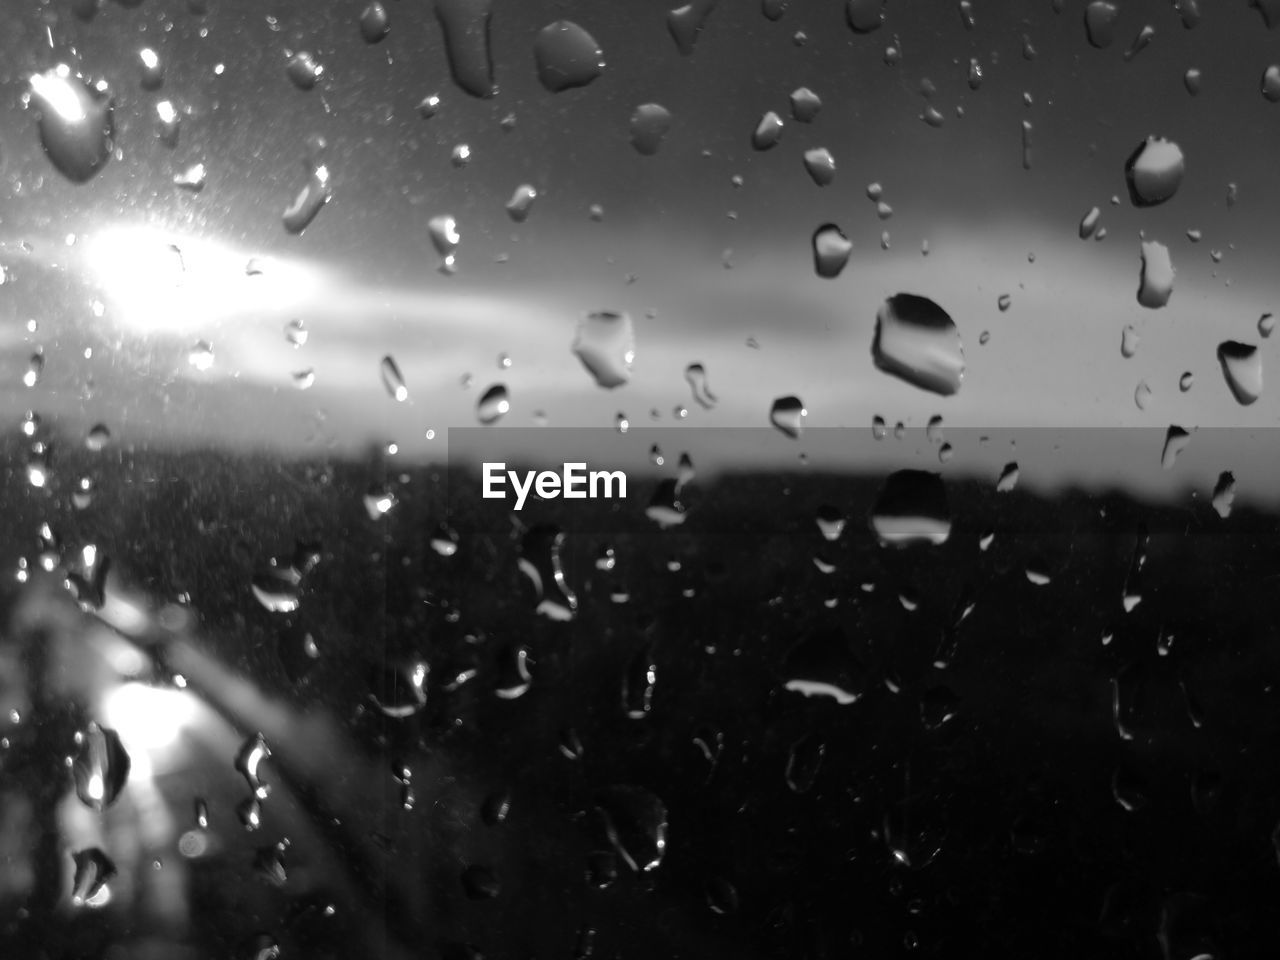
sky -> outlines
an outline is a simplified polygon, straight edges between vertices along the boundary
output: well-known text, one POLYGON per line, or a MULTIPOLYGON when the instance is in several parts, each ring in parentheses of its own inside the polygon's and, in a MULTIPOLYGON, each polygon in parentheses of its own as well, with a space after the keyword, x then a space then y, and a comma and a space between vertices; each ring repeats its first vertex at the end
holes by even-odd
MULTIPOLYGON (((1257 317, 1273 308, 1280 108, 1261 95, 1263 70, 1280 56, 1259 12, 1243 2, 1207 5, 1193 30, 1165 0, 1120 2, 1115 43, 1103 50, 1087 43, 1080 1, 974 2, 976 26, 966 30, 957 3, 892 0, 880 30, 860 36, 845 24, 842 4, 793 1, 775 23, 754 2, 716 4, 688 57, 677 50, 661 3, 494 3, 490 40, 497 96, 479 100, 456 86, 432 3, 389 0, 390 35, 370 46, 357 27, 363 4, 221 0, 204 16, 151 0, 130 8, 108 0, 87 23, 62 4, 24 3, 0 43, 0 394, 15 426, 28 408, 78 431, 101 421, 124 443, 249 446, 302 453, 394 440, 406 457, 437 456, 447 428, 474 426, 477 397, 493 382, 510 387, 512 410, 497 427, 609 427, 620 411, 637 423, 688 428, 764 426, 775 397, 799 395, 810 427, 868 427, 874 415, 920 427, 936 413, 952 428, 1248 427, 1259 436, 1276 421, 1274 391, 1246 409, 1230 396, 1214 354, 1223 339, 1260 343, 1265 368, 1275 348, 1257 335, 1257 317), (115 97, 116 155, 88 184, 69 183, 41 153, 34 112, 22 106, 31 75, 60 63, 107 81, 115 97), (962 390, 943 398, 877 371, 870 356, 877 307, 898 291, 930 296, 956 320, 967 360, 962 390), (570 350, 577 322, 591 310, 627 310, 638 341, 631 382, 613 391, 596 386, 570 350), (606 67, 590 85, 553 94, 539 85, 532 46, 538 29, 560 18, 579 23, 598 41, 606 67), (1125 192, 1124 161, 1147 135, 1180 143, 1188 171, 1175 197, 1156 208, 1135 209, 1125 192), (334 197, 300 237, 286 233, 280 217, 306 179, 306 141, 323 136, 334 197), (1170 305, 1153 311, 1136 302, 1142 236, 1167 244, 1177 273, 1170 305), (836 222, 854 243, 849 265, 835 280, 815 276, 809 237, 822 223, 836 222), (656 156, 643 156, 629 145, 628 119, 638 104, 662 103, 674 121, 656 156), (454 275, 439 273, 426 222, 447 213, 462 236, 454 275), (311 51, 325 72, 313 90, 295 88, 284 67, 296 50, 311 51), (176 149, 154 137, 154 103, 166 98, 184 114, 176 149), (714 411, 695 405, 683 374, 688 363, 702 362, 718 401, 714 411), (828 187, 812 183, 800 159, 812 147, 830 149, 838 172, 828 187), (792 120, 787 95, 805 85, 824 103, 812 124, 792 120), (780 143, 755 151, 750 134, 768 109, 785 118, 780 143), (142 89, 138 50, 155 48, 166 71, 159 91, 142 89), (194 196, 172 186, 172 175, 198 161, 208 166, 207 186, 194 196), (512 222, 503 205, 527 182, 540 192, 525 223, 512 222), (409 394, 398 404, 378 375, 382 356, 395 357, 409 394), (1080 241, 1078 222, 1096 205, 1104 239, 1080 241), (213 365, 199 370, 187 361, 196 341, 213 345, 213 365), (1145 24, 1156 31, 1149 46, 1127 61, 1125 48, 1145 24), (295 318, 309 330, 305 346, 292 347, 282 331, 295 318), (866 190, 875 181, 894 212, 882 221, 866 190), (46 360, 36 387, 21 381, 35 350, 46 360), (1032 123, 1030 169, 1023 169, 1022 121, 1032 123), (1125 325, 1140 335, 1135 355, 1120 355, 1125 325), (1204 79, 1194 98, 1182 78, 1194 66, 1204 79), (967 84, 971 57, 984 68, 979 90, 967 84), (435 93, 439 111, 425 120, 416 105, 435 93), (920 119, 930 104, 945 118, 938 128, 920 119), (450 162, 457 144, 471 148, 465 167, 450 162), (309 369, 315 385, 299 391, 293 375, 309 369), (1133 399, 1141 381, 1152 391, 1144 410, 1133 399)), ((1241 441, 1203 469, 1266 479, 1256 443, 1241 441)), ((1159 472, 1143 447, 1128 474, 1159 472)), ((715 457, 762 457, 757 446, 715 457)))

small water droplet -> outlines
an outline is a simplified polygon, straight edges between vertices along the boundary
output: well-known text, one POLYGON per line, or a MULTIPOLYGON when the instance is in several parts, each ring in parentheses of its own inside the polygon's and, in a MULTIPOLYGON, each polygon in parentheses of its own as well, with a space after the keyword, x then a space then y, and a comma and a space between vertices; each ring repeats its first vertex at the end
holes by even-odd
POLYGON ((676 44, 677 48, 682 55, 689 55, 693 53, 697 39, 718 0, 692 0, 687 4, 669 11, 666 20, 669 32, 676 44))
POLYGON ((1150 309, 1162 308, 1167 304, 1171 296, 1175 274, 1168 248, 1157 241, 1143 241, 1141 245, 1141 261, 1140 284, 1137 296, 1138 302, 1143 306, 1150 309))
POLYGON ((510 409, 510 401, 507 387, 501 383, 491 385, 481 396, 477 403, 477 418, 482 425, 492 425, 502 418, 510 409))
POLYGON ((385 716, 395 719, 403 719, 421 711, 427 703, 426 681, 430 671, 426 661, 414 661, 402 664, 386 664, 376 671, 370 696, 374 704, 385 716))
POLYGON ((1137 330, 1133 325, 1129 324, 1122 329, 1121 353, 1124 358, 1131 358, 1136 354, 1140 341, 1140 335, 1137 330))
POLYGON ((401 372, 394 358, 388 355, 383 357, 380 363, 380 373, 383 385, 389 395, 397 402, 405 402, 408 398, 409 394, 401 372))
POLYGON ((1212 507, 1222 519, 1227 519, 1231 513, 1235 498, 1236 483, 1233 473, 1224 470, 1219 476, 1212 493, 1212 507))
POLYGON ((305 231, 319 212, 332 198, 330 171, 323 158, 325 142, 322 138, 314 137, 308 141, 307 155, 302 160, 307 179, 283 214, 282 219, 285 230, 291 234, 297 235, 305 231))
POLYGON ((809 791, 813 786, 821 769, 825 753, 825 741, 812 733, 799 738, 790 745, 785 772, 785 778, 788 788, 794 793, 803 794, 809 791))
POLYGON ((1167 431, 1161 457, 1161 467, 1166 470, 1171 469, 1180 453, 1189 445, 1190 435, 1188 431, 1178 425, 1171 425, 1167 431))
POLYGON ((1080 239, 1088 239, 1094 234, 1100 219, 1101 212, 1099 208, 1095 206, 1088 211, 1081 220, 1079 226, 1079 235, 1080 239))
POLYGON ((1194 374, 1190 371, 1186 371, 1179 377, 1179 390, 1184 393, 1190 390, 1194 382, 1194 374))
POLYGON ((1140 381, 1135 389, 1134 400, 1136 405, 1139 410, 1144 410, 1146 409, 1152 395, 1152 391, 1146 381, 1140 381))
POLYGON ((131 761, 116 731, 100 727, 97 723, 90 722, 85 730, 76 734, 77 753, 71 766, 77 795, 83 804, 96 812, 101 812, 115 802, 127 782, 131 767, 131 761))
POLYGON ((1003 467, 997 481, 996 488, 998 492, 1003 493, 1012 492, 1016 487, 1019 477, 1019 465, 1015 462, 1010 462, 1003 467))
POLYGON ((441 102, 441 97, 437 94, 431 94, 424 97, 417 105, 417 111, 421 119, 429 119, 435 116, 439 110, 441 102))
POLYGON ((669 110, 657 103, 646 103, 637 107, 630 118, 630 141, 636 151, 647 156, 656 154, 672 126, 673 118, 669 110))
POLYGON ((258 800, 266 800, 270 793, 270 786, 261 779, 261 764, 272 756, 264 735, 257 732, 243 742, 234 759, 234 768, 245 780, 254 798, 258 800))

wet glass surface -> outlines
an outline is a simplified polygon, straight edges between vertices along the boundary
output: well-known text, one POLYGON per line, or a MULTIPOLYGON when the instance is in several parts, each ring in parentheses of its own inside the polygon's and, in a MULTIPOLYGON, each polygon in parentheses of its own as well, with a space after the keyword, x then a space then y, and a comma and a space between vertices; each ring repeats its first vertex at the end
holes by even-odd
POLYGON ((481 0, 10 0, 0 41, 0 781, 0 956, 19 960, 376 958, 1053 956, 1201 960, 1274 954, 1280 878, 1277 605, 1280 533, 1272 353, 1280 3, 1146 0, 800 0, 507 4, 481 0))

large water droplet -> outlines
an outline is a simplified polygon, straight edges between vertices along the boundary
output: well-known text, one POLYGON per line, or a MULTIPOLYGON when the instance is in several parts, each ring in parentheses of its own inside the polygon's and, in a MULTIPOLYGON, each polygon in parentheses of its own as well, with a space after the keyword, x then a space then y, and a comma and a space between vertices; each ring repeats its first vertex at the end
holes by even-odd
POLYGON ((586 315, 579 324, 571 349, 599 386, 610 389, 620 386, 628 382, 635 357, 635 335, 630 315, 624 312, 596 311, 586 315))
POLYGON ((846 7, 846 20, 851 29, 862 34, 873 32, 882 26, 885 18, 885 0, 847 0, 846 7))
POLYGON ((879 493, 870 517, 871 528, 882 543, 905 545, 915 543, 943 544, 948 538, 951 530, 951 516, 944 485, 939 474, 918 470, 901 470, 890 474, 879 493))
POLYGON ((510 409, 510 403, 508 389, 504 384, 493 384, 482 394, 477 403, 477 418, 482 425, 492 425, 502 418, 510 409))
POLYGON ((853 245, 837 225, 829 223, 821 226, 813 233, 812 241, 815 271, 819 277, 830 279, 839 276, 849 260, 853 245))
POLYGON ((637 872, 650 872, 660 865, 665 854, 667 841, 667 809, 661 799, 651 792, 639 787, 618 785, 601 790, 596 797, 596 807, 603 819, 605 831, 610 843, 631 869, 637 872))
POLYGON ((362 12, 359 23, 362 36, 366 42, 372 44, 380 42, 389 33, 389 19, 386 9, 381 2, 372 2, 362 12))
POLYGON ((435 11, 443 32, 450 71, 455 83, 467 93, 480 98, 491 98, 497 94, 490 44, 490 32, 492 0, 436 0, 435 11))
POLYGON ((1142 306, 1152 309, 1162 308, 1167 304, 1171 296, 1175 274, 1168 248, 1157 241, 1143 241, 1141 247, 1141 261, 1140 284, 1137 296, 1138 301, 1142 306))
POLYGON ((1119 11, 1115 4, 1104 0, 1095 0, 1086 6, 1085 15, 1085 25, 1089 43, 1096 48, 1102 49, 1111 45, 1114 40, 1114 26, 1119 11))
POLYGON ((790 94, 791 115, 797 122, 806 123, 812 122, 821 110, 822 104, 821 100, 815 92, 806 87, 799 87, 790 94))
POLYGON ((77 795, 84 804, 96 812, 101 812, 115 801, 126 784, 131 767, 131 761, 117 733, 113 730, 100 727, 97 723, 90 722, 85 731, 76 733, 77 752, 72 764, 72 771, 77 795))
POLYGON ((1252 404, 1261 396, 1263 389, 1263 375, 1262 358, 1257 346, 1234 341, 1224 341, 1217 347, 1217 356, 1228 386, 1238 403, 1246 406, 1252 404))
POLYGON ((836 170, 834 158, 827 148, 815 148, 805 151, 803 156, 805 169, 816 184, 820 186, 829 185, 834 179, 836 170))
POLYGON ((1261 93, 1271 103, 1280 102, 1280 65, 1270 65, 1265 69, 1261 82, 1261 93))
POLYGON ((1185 172, 1185 163, 1183 153, 1177 143, 1163 138, 1149 137, 1130 155, 1125 165, 1126 181, 1131 201, 1136 207, 1151 207, 1167 201, 1177 192, 1185 172))
POLYGON ((780 141, 784 127, 783 121, 776 112, 768 111, 760 118, 752 135, 752 145, 757 150, 763 151, 772 148, 780 141))
POLYGON ((949 315, 930 299, 910 294, 899 294, 886 300, 877 313, 877 322, 872 348, 873 359, 876 367, 917 387, 943 395, 952 395, 960 389, 964 371, 963 349, 958 329, 949 315))
POLYGON ((802 433, 803 419, 807 416, 807 412, 801 400, 795 396, 786 396, 775 399, 771 407, 769 417, 771 424, 791 439, 798 439, 802 433))
POLYGON ((104 897, 107 882, 116 874, 115 865, 100 848, 95 847, 73 853, 74 870, 71 899, 74 906, 97 905, 104 897))
POLYGON ((657 153, 672 124, 673 118, 669 110, 657 103, 646 103, 637 107, 630 118, 630 139, 634 148, 642 155, 653 155, 657 153))
POLYGON ((692 54, 698 37, 718 0, 691 0, 689 4, 670 10, 667 15, 667 23, 668 29, 680 53, 684 55, 692 54))
POLYGON ((68 66, 61 64, 51 70, 30 76, 31 100, 38 112, 38 129, 43 149, 55 168, 74 183, 85 183, 103 168, 111 155, 113 130, 113 101, 104 83, 91 86, 78 74, 73 74, 68 66))
POLYGON ((570 21, 560 20, 547 25, 538 34, 534 43, 534 55, 539 80, 547 90, 554 93, 587 85, 600 76, 605 66, 602 51, 593 37, 582 27, 570 21))
POLYGON ((299 51, 290 58, 286 66, 286 72, 289 78, 299 90, 309 90, 315 87, 324 72, 323 66, 315 60, 314 56, 308 51, 299 51))

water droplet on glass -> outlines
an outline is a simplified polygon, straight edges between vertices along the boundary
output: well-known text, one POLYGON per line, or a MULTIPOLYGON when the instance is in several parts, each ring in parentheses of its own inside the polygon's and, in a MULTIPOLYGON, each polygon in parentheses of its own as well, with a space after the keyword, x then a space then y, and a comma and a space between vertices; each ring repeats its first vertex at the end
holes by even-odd
POLYGON ((113 100, 105 84, 90 84, 63 63, 54 68, 29 77, 31 100, 38 112, 38 129, 43 149, 56 169, 74 183, 85 183, 101 170, 111 156, 113 129, 113 100))
POLYGON ((776 21, 780 19, 786 10, 789 0, 762 0, 762 11, 764 16, 771 21, 776 21))
POLYGON ((417 105, 417 111, 421 119, 429 119, 435 116, 440 108, 441 98, 436 94, 431 94, 423 98, 417 105))
POLYGON ((1141 305, 1150 309, 1163 308, 1168 302, 1171 295, 1175 274, 1168 248, 1157 241, 1143 241, 1141 245, 1141 261, 1140 284, 1137 296, 1138 301, 1141 305))
POLYGON ((882 543, 907 545, 914 543, 942 544, 948 539, 951 529, 951 516, 944 485, 939 474, 915 470, 901 470, 891 474, 880 491, 870 517, 871 528, 882 543))
POLYGON ((611 845, 634 872, 651 872, 660 865, 665 854, 667 842, 667 810, 662 800, 650 791, 636 786, 619 786, 608 787, 597 794, 595 803, 603 821, 605 832, 611 845))
POLYGON ((289 78, 298 89, 306 91, 315 87, 324 72, 323 66, 315 60, 314 56, 309 51, 298 51, 287 62, 286 71, 289 78))
POLYGON ((673 122, 673 117, 669 110, 657 103, 646 103, 637 107, 630 118, 630 140, 636 151, 643 155, 653 155, 657 153, 673 122))
POLYGON ((624 312, 596 311, 588 314, 580 321, 571 349, 598 385, 608 389, 616 388, 628 382, 635 357, 635 335, 630 315, 624 312))
POLYGON ((1131 60, 1149 45, 1155 34, 1154 28, 1149 25, 1142 27, 1129 46, 1125 51, 1123 55, 1123 60, 1127 62, 1131 60))
POLYGON ((73 906, 97 905, 107 891, 106 884, 116 873, 115 865, 100 848, 95 847, 73 853, 74 872, 71 898, 73 906))
MULTIPOLYGON (((679 498, 680 488, 677 480, 673 478, 665 478, 659 482, 645 511, 646 517, 656 523, 662 530, 683 524, 687 518, 685 507, 679 498)), ((663 464, 663 459, 655 444, 651 452, 651 457, 657 465, 663 464)))
POLYGON ((1125 175, 1131 202, 1138 207, 1151 207, 1167 201, 1177 192, 1185 172, 1185 160, 1181 149, 1175 142, 1157 137, 1148 137, 1129 157, 1125 165, 1125 175))
POLYGON ((605 66, 602 51, 593 37, 582 27, 570 21, 560 20, 547 25, 537 35, 534 42, 534 56, 539 80, 548 91, 555 93, 587 85, 600 76, 605 66))
POLYGON ((929 126, 935 128, 939 128, 944 125, 945 119, 942 113, 932 105, 928 105, 921 115, 921 119, 929 126))
POLYGON ((865 668, 851 652, 844 636, 837 628, 823 628, 798 642, 787 654, 782 669, 784 690, 801 694, 806 697, 824 697, 832 699, 840 706, 855 703, 864 693, 866 681, 865 668))
POLYGON ((909 294, 899 294, 886 300, 877 313, 877 323, 872 348, 873 359, 877 368, 922 389, 945 395, 955 394, 960 388, 964 371, 963 349, 958 329, 950 316, 930 299, 909 294))
POLYGON ((171 102, 163 99, 156 104, 156 116, 157 120, 156 133, 158 139, 167 147, 171 149, 177 146, 179 136, 181 116, 171 102))
POLYGON ((854 31, 861 34, 870 33, 878 29, 883 25, 885 17, 885 0, 846 0, 846 20, 850 28, 854 31))
POLYGON ((287 882, 287 873, 284 855, 288 847, 288 841, 283 840, 273 844, 258 848, 254 858, 254 869, 258 876, 270 885, 277 887, 283 887, 287 882))
POLYGON ((807 411, 799 398, 795 396, 786 396, 775 399, 771 407, 769 417, 771 424, 791 439, 798 439, 802 432, 803 420, 807 415, 807 411))
POLYGON ((271 752, 264 736, 259 732, 244 741, 234 759, 234 768, 244 778, 255 800, 265 800, 269 795, 271 787, 260 778, 261 763, 271 757, 271 752))
POLYGON ((85 730, 76 734, 77 753, 71 765, 77 796, 90 809, 100 812, 114 803, 127 782, 132 763, 116 731, 100 727, 97 723, 90 722, 85 730))
POLYGON ((237 805, 236 810, 237 818, 247 832, 254 832, 261 826, 262 810, 261 801, 255 796, 250 796, 237 805))
POLYGON ((1114 26, 1119 11, 1115 4, 1104 0, 1095 0, 1086 6, 1085 15, 1085 22, 1087 37, 1090 44, 1096 48, 1102 49, 1111 45, 1114 40, 1114 26))
POLYGON ((532 677, 529 668, 529 649, 522 645, 514 645, 506 647, 501 653, 495 679, 495 694, 500 698, 506 700, 518 699, 528 691, 531 685, 532 677))
POLYGON ((192 193, 198 193, 203 190, 207 179, 207 169, 204 163, 197 162, 186 168, 173 176, 172 181, 178 188, 186 190, 192 193))
POLYGON ((1136 354, 1140 341, 1140 335, 1137 330, 1133 325, 1129 324, 1122 329, 1121 353, 1124 358, 1131 358, 1136 354))
POLYGON ((772 148, 780 141, 784 126, 782 119, 775 111, 768 111, 760 118, 752 135, 752 145, 757 150, 763 151, 772 148))
POLYGON ((1024 170, 1030 170, 1032 166, 1032 148, 1033 126, 1031 122, 1024 120, 1021 125, 1022 165, 1024 170))
POLYGON ((496 95, 497 87, 494 81, 494 69, 490 46, 492 0, 436 0, 435 11, 443 32, 450 71, 455 83, 468 94, 481 98, 490 98, 496 95))
POLYGON ((713 409, 717 402, 717 398, 710 390, 706 370, 702 363, 691 363, 685 369, 684 376, 691 389, 694 400, 704 409, 713 409))
POLYGON ((833 182, 835 175, 835 161, 829 150, 825 148, 815 148, 805 151, 803 157, 805 168, 817 186, 825 186, 833 182))
POLYGON ((998 492, 1003 493, 1012 492, 1016 487, 1019 477, 1019 465, 1015 462, 1010 462, 1003 467, 997 481, 996 488, 998 492))
POLYGON ((802 86, 792 91, 789 98, 792 117, 798 122, 809 123, 813 121, 821 110, 822 104, 821 99, 813 90, 802 86))
POLYGON ((1190 435, 1188 431, 1178 425, 1171 425, 1167 431, 1161 456, 1161 467, 1166 470, 1171 469, 1180 453, 1189 445, 1190 435))
POLYGON ((1280 65, 1270 65, 1265 69, 1261 82, 1261 93, 1271 103, 1280 102, 1280 65))
POLYGON ((389 395, 397 402, 403 402, 408 399, 409 394, 401 372, 394 358, 388 355, 383 357, 380 363, 380 373, 383 385, 389 395))
POLYGON ((301 234, 310 224, 319 212, 332 198, 330 171, 322 156, 325 145, 323 138, 313 137, 308 142, 308 149, 303 164, 307 179, 283 214, 282 221, 287 232, 296 235, 301 234))
POLYGON ((837 277, 842 272, 850 257, 853 245, 837 225, 829 223, 821 226, 814 232, 812 239, 815 272, 820 277, 830 279, 837 277))
POLYGON ((820 771, 825 754, 825 742, 817 735, 809 734, 799 738, 790 745, 785 771, 785 779, 788 787, 793 793, 804 794, 811 789, 820 771))
POLYGON ((480 397, 477 404, 477 417, 482 425, 491 425, 501 419, 510 409, 509 395, 506 386, 502 384, 493 384, 480 397))
POLYGON ((518 568, 532 583, 537 603, 536 612, 553 620, 564 622, 575 618, 578 605, 577 597, 568 585, 564 574, 561 556, 565 541, 565 534, 558 526, 542 524, 529 529, 522 539, 518 568))
POLYGON ((386 9, 381 2, 372 2, 362 12, 359 23, 362 37, 368 43, 373 44, 383 40, 389 31, 389 19, 386 9))
POLYGON ((1090 209, 1081 220, 1079 226, 1079 235, 1080 239, 1087 239, 1093 235, 1100 219, 1100 209, 1095 206, 1090 209))
POLYGON ((692 0, 692 2, 669 11, 666 19, 668 30, 681 54, 688 55, 693 53, 698 36, 705 25, 706 21, 718 0, 692 0))
POLYGON ((1217 351, 1217 356, 1228 386, 1237 402, 1246 406, 1255 402, 1261 395, 1263 388, 1263 377, 1262 358, 1257 346, 1234 341, 1226 341, 1219 344, 1217 351))
POLYGON ((377 671, 370 696, 374 704, 385 716, 395 719, 404 719, 421 711, 427 703, 426 681, 429 674, 429 667, 423 660, 398 665, 386 664, 377 671))

